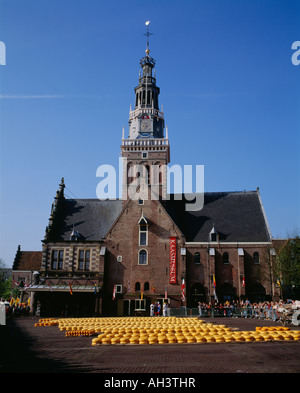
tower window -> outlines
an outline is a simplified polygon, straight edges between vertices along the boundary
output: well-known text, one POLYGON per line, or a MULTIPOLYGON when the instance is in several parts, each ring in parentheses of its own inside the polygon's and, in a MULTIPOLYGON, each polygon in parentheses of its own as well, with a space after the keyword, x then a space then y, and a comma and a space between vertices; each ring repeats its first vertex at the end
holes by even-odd
POLYGON ((259 253, 258 252, 254 252, 253 257, 254 264, 259 264, 260 263, 259 258, 259 253))
POLYGON ((223 255, 223 263, 225 264, 229 264, 229 256, 228 252, 224 252, 223 255))
POLYGON ((147 225, 140 225, 139 232, 139 245, 143 246, 147 245, 147 225))
POLYGON ((194 263, 196 264, 200 264, 200 253, 198 252, 197 251, 194 255, 194 263))
POLYGON ((141 288, 141 287, 139 282, 136 282, 135 285, 135 292, 139 292, 141 288))
POLYGON ((141 265, 147 265, 148 261, 147 255, 147 251, 143 249, 139 251, 139 255, 138 264, 141 265))
POLYGON ((143 215, 142 216, 139 221, 139 244, 140 246, 144 246, 148 245, 148 225, 147 221, 143 215))

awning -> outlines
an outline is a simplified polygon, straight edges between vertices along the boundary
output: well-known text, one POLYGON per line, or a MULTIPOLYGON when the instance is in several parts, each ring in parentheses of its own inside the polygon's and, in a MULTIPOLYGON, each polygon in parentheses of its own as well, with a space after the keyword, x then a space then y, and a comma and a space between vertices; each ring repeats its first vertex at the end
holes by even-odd
MULTIPOLYGON (((23 289, 29 292, 70 292, 70 286, 68 285, 51 285, 44 284, 40 285, 33 285, 23 289)), ((78 285, 72 284, 71 286, 73 294, 78 292, 82 293, 87 292, 92 293, 90 292, 95 292, 95 286, 93 285, 78 285)), ((99 287, 96 287, 96 288, 98 292, 99 287)))

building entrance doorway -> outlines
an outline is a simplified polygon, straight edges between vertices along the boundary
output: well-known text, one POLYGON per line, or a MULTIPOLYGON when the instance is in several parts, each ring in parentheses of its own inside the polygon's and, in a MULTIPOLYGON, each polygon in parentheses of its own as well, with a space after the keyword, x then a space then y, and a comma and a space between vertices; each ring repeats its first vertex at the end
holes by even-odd
POLYGON ((199 283, 195 283, 191 288, 189 300, 189 307, 192 308, 198 307, 198 303, 201 302, 201 303, 206 302, 206 296, 205 289, 203 285, 199 283))

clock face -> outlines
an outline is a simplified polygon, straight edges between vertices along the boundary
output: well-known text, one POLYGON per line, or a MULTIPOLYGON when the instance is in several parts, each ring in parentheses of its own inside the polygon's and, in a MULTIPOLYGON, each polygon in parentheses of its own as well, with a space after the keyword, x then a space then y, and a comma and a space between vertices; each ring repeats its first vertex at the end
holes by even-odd
POLYGON ((142 119, 141 122, 141 132, 151 132, 151 120, 149 119, 142 119))

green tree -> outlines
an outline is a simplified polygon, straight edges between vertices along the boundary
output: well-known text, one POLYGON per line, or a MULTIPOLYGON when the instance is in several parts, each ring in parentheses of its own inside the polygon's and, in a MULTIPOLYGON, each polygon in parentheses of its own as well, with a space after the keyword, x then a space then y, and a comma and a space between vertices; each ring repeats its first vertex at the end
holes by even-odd
POLYGON ((299 292, 300 286, 300 239, 298 235, 294 238, 289 238, 280 250, 277 250, 276 263, 274 267, 274 276, 280 281, 282 292, 284 297, 297 297, 299 292))
POLYGON ((0 298, 9 299, 11 291, 11 279, 12 278, 6 279, 4 274, 2 274, 2 270, 7 268, 3 259, 1 257, 0 260, 0 298))

